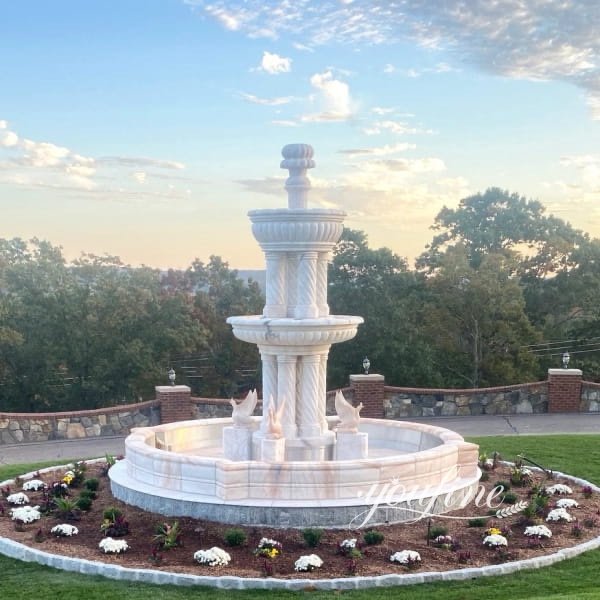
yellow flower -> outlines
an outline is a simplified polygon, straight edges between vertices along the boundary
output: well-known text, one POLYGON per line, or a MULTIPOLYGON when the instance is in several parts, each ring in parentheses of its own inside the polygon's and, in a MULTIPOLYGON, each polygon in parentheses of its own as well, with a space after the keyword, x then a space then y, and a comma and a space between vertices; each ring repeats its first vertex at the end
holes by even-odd
POLYGON ((490 527, 486 532, 487 535, 501 535, 502 533, 501 529, 494 527, 490 527))
POLYGON ((63 477, 62 481, 68 485, 70 485, 74 478, 71 474, 67 474, 63 477))

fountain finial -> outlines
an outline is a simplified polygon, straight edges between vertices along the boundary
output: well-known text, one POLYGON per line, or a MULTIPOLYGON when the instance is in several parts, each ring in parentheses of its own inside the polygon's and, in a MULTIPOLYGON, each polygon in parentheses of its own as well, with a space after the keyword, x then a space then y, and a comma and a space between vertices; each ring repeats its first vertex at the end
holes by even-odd
POLYGON ((289 176, 286 182, 285 187, 288 193, 288 208, 293 209, 307 209, 308 192, 311 186, 310 181, 306 175, 307 169, 316 167, 313 158, 314 152, 312 147, 308 144, 298 144, 289 144, 283 147, 282 152, 284 159, 280 164, 281 168, 289 169, 289 176))

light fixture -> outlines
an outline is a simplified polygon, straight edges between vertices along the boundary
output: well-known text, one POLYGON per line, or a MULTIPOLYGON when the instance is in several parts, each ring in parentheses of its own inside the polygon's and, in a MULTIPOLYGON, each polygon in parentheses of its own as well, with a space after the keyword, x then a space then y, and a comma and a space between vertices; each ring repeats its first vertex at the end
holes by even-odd
POLYGON ((363 359, 362 365, 366 375, 368 375, 368 373, 370 366, 370 362, 368 358, 368 357, 364 356, 366 357, 363 359))
POLYGON ((171 369, 168 372, 168 378, 170 382, 171 386, 175 386, 176 373, 175 372, 173 368, 169 368, 171 369))
POLYGON ((570 355, 568 351, 566 351, 562 354, 562 358, 563 368, 567 369, 570 359, 570 355))

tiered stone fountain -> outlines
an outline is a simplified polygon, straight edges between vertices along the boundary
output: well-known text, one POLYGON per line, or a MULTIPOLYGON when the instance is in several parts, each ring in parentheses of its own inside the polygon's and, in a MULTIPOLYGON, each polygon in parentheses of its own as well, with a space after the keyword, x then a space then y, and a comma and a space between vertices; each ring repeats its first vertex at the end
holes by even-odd
POLYGON ((262 315, 229 317, 236 338, 259 345, 263 377, 263 416, 252 417, 258 398, 252 393, 240 404, 233 402, 233 418, 187 421, 133 430, 126 442, 126 457, 110 470, 113 494, 124 501, 165 515, 201 517, 228 523, 302 527, 313 526, 343 527, 407 521, 456 509, 474 494, 480 474, 477 464, 478 448, 450 430, 414 423, 359 418, 360 407, 354 407, 338 393, 336 400, 337 417, 326 417, 326 365, 330 345, 352 339, 363 320, 359 317, 330 315, 327 303, 327 267, 331 253, 342 232, 343 211, 308 208, 309 181, 305 172, 314 166, 312 147, 302 144, 284 146, 281 166, 291 173, 287 180, 288 208, 250 211, 254 234, 265 253, 267 270, 266 304, 262 315))

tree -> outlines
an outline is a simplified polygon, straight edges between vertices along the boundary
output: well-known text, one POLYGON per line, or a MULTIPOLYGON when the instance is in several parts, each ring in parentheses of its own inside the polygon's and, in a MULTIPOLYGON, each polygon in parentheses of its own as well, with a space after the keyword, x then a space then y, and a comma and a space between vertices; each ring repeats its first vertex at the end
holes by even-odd
POLYGON ((431 271, 438 267, 445 251, 453 246, 460 245, 465 249, 470 266, 477 268, 487 254, 496 254, 519 260, 511 265, 517 269, 521 277, 540 278, 572 268, 576 265, 576 250, 589 241, 589 237, 581 231, 573 229, 569 224, 555 217, 545 215, 545 209, 541 203, 498 188, 489 188, 484 192, 462 199, 456 209, 443 208, 436 217, 432 229, 442 232, 435 235, 427 250, 417 261, 417 267, 431 271))
POLYGON ((501 254, 488 254, 483 257, 476 269, 471 265, 469 249, 457 244, 444 254, 436 274, 427 280, 428 298, 426 312, 426 332, 431 344, 437 347, 436 362, 447 384, 457 387, 475 387, 511 384, 529 380, 536 375, 537 359, 523 347, 539 339, 525 312, 525 302, 517 279, 509 274, 514 271, 514 265, 507 264, 511 259, 501 254))
POLYGON ((329 272, 329 301, 332 314, 346 314, 362 316, 364 320, 354 340, 332 347, 329 362, 329 387, 339 387, 347 384, 349 374, 360 372, 364 355, 369 357, 374 371, 385 374, 388 385, 435 385, 442 382, 434 369, 431 360, 432 349, 424 342, 421 329, 422 311, 423 278, 408 270, 406 261, 386 248, 369 249, 366 235, 360 231, 345 229, 341 238, 334 250, 334 256, 329 272))

